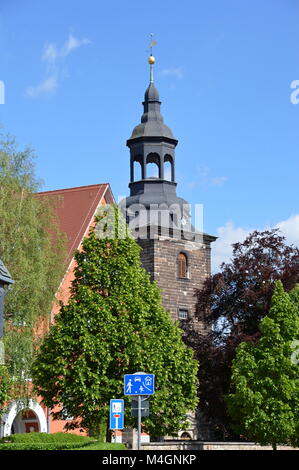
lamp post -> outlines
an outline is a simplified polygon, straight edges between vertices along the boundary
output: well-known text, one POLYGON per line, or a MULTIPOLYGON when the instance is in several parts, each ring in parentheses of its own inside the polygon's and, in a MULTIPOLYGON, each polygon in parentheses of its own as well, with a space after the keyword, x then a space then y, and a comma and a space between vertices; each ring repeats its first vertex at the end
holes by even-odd
POLYGON ((0 365, 5 363, 4 362, 4 347, 2 342, 2 338, 4 334, 4 297, 13 283, 14 282, 9 272, 3 263, 1 259, 0 261, 0 365))

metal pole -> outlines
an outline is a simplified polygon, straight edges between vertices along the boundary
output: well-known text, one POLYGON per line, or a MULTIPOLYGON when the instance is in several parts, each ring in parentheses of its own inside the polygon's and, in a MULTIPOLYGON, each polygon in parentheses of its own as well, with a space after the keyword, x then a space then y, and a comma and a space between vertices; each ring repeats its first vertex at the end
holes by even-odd
POLYGON ((141 397, 142 396, 138 395, 138 450, 140 450, 141 446, 141 397))

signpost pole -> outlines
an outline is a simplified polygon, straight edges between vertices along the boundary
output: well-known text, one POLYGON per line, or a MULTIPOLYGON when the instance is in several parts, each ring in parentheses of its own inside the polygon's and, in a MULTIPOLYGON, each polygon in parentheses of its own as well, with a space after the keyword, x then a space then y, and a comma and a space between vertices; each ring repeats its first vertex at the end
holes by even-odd
MULTIPOLYGON (((141 448, 141 424, 142 410, 141 403, 142 399, 141 396, 146 396, 155 394, 155 375, 142 372, 137 372, 133 374, 125 374, 124 379, 124 395, 126 395, 138 397, 138 432, 137 447, 139 451, 141 448)), ((136 416, 133 411, 132 416, 136 416)), ((145 416, 149 416, 146 413, 145 416)), ((136 409, 135 407, 132 411, 136 409)))
POLYGON ((118 429, 119 428, 118 424, 118 420, 120 417, 120 415, 118 414, 114 414, 115 422, 116 420, 115 428, 118 429))
POLYGON ((138 450, 142 449, 141 448, 141 397, 142 396, 138 395, 138 450))

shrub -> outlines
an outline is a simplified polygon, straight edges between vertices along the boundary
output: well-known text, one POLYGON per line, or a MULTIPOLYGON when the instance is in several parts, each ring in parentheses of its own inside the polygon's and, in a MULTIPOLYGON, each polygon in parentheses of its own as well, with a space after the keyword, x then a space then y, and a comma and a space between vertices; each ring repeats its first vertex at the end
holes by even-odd
POLYGON ((70 443, 91 442, 95 440, 89 437, 68 433, 62 432, 52 433, 52 434, 36 432, 30 432, 32 433, 14 434, 2 439, 2 440, 9 441, 13 443, 20 443, 39 442, 46 443, 55 442, 66 442, 70 443))
POLYGON ((61 450, 78 449, 95 443, 95 440, 90 437, 61 432, 52 434, 31 432, 33 433, 15 434, 1 439, 0 444, 0 450, 61 450))

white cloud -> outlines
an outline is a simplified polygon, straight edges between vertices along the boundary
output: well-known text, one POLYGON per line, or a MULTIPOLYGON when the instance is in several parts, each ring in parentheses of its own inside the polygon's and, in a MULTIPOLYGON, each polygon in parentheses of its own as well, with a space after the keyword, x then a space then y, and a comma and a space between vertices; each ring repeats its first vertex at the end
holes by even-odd
POLYGON ((219 176, 217 177, 213 177, 211 181, 213 185, 220 186, 224 184, 227 180, 227 177, 225 176, 219 176))
POLYGON ((245 241, 246 236, 253 230, 240 227, 234 227, 234 224, 229 220, 225 225, 217 229, 217 234, 218 238, 212 245, 212 272, 216 272, 219 268, 222 262, 229 262, 231 258, 232 252, 232 248, 231 246, 233 243, 245 241))
POLYGON ((173 77, 180 80, 183 78, 183 73, 181 67, 173 67, 171 68, 167 68, 163 69, 158 73, 162 76, 168 76, 173 77))
POLYGON ((190 182, 186 183, 186 185, 189 189, 193 189, 199 186, 204 187, 211 186, 209 185, 217 186, 221 186, 228 180, 228 176, 218 176, 214 177, 210 175, 211 171, 210 168, 207 166, 196 165, 195 172, 194 170, 194 175, 196 178, 195 180, 190 182))
POLYGON ((92 43, 89 39, 85 38, 79 39, 70 34, 68 38, 60 48, 54 43, 49 43, 45 45, 41 59, 46 65, 45 78, 40 83, 35 86, 28 87, 26 91, 27 96, 32 97, 37 97, 42 94, 46 94, 52 92, 57 88, 60 81, 68 75, 65 70, 65 59, 71 52, 80 47, 92 43))
POLYGON ((68 39, 64 44, 62 48, 60 53, 62 57, 66 57, 70 52, 84 45, 88 45, 92 42, 90 40, 86 38, 80 39, 75 38, 72 34, 70 34, 68 39))
POLYGON ((289 244, 294 244, 295 246, 299 246, 299 214, 298 214, 290 216, 287 220, 279 222, 276 226, 277 229, 278 227, 286 238, 286 242, 289 244))
POLYGON ((58 52, 55 44, 52 43, 45 46, 43 55, 42 56, 42 60, 46 62, 55 62, 58 56, 58 52))
POLYGON ((54 75, 47 78, 42 82, 36 86, 34 87, 28 87, 26 91, 27 95, 31 97, 36 97, 43 93, 47 93, 52 92, 58 87, 57 79, 54 75))
MULTIPOLYGON (((230 221, 223 226, 217 229, 217 234, 218 238, 212 245, 212 272, 217 272, 222 262, 229 262, 232 254, 232 244, 238 242, 244 241, 248 234, 256 229, 250 228, 235 227, 233 223, 230 221)), ((299 246, 299 214, 296 214, 283 221, 277 223, 273 228, 279 228, 282 235, 286 237, 286 244, 294 244, 295 246, 299 246)), ((264 229, 269 229, 269 227, 265 227, 264 229)))

